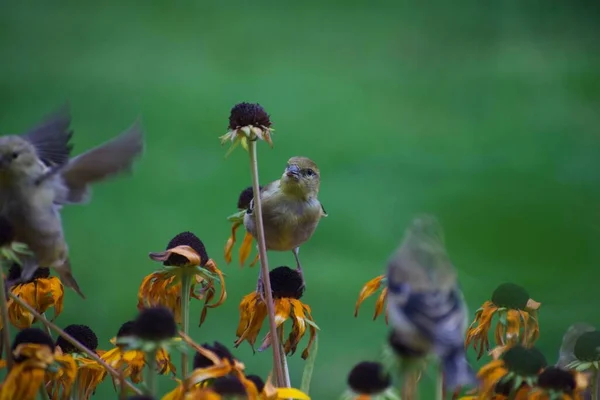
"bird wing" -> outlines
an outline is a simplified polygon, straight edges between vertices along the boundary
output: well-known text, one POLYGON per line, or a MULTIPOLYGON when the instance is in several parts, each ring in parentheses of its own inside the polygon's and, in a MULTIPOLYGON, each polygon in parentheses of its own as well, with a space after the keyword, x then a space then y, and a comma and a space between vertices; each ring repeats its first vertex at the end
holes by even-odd
MULTIPOLYGON (((261 199, 268 197, 276 192, 279 188, 279 180, 270 183, 262 187, 260 191, 261 199)), ((251 215, 253 213, 254 207, 254 197, 250 202, 247 210, 246 213, 251 215)))
POLYGON ((73 135, 73 131, 69 129, 71 119, 68 106, 64 104, 61 108, 45 118, 41 123, 21 135, 26 140, 33 145, 39 158, 46 166, 55 165, 64 165, 68 162, 72 148, 72 146, 69 142, 73 135))
POLYGON ((320 203, 321 205, 321 213, 322 217, 327 217, 328 215, 328 214, 325 209, 322 203, 320 203))

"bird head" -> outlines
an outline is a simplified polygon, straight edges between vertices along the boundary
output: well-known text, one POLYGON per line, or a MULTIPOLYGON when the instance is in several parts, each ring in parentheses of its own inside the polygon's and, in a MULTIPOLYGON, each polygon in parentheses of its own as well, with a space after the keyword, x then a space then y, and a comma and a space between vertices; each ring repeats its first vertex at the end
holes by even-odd
POLYGON ((308 158, 304 157, 291 157, 288 161, 280 182, 282 190, 290 194, 305 198, 310 197, 317 196, 320 184, 320 172, 316 164, 308 158))
POLYGON ((7 176, 27 175, 31 169, 35 167, 40 163, 34 146, 26 140, 16 135, 8 135, 0 137, 0 174, 7 176))

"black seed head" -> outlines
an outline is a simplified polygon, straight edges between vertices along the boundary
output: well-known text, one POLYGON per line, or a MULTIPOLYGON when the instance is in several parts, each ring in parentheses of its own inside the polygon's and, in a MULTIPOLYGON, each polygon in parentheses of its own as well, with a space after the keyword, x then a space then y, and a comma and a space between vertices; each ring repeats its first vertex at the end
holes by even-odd
POLYGON ((550 366, 543 371, 538 377, 537 386, 544 389, 549 390, 559 391, 566 394, 571 394, 576 388, 577 384, 574 375, 570 372, 557 367, 550 366))
POLYGON ((133 328, 133 335, 141 339, 151 341, 162 341, 174 337, 177 332, 177 326, 173 315, 171 311, 164 307, 154 307, 152 308, 147 308, 141 311, 135 321, 133 328))
MULTIPOLYGON (((18 345, 27 343, 43 345, 47 345, 54 353, 55 346, 51 337, 45 332, 38 328, 25 328, 17 333, 13 342, 12 347, 12 351, 14 351, 18 345)), ((13 358, 17 363, 22 361, 26 358, 24 357, 13 358)))
MULTIPOLYGON (((253 187, 249 186, 241 192, 239 196, 237 205, 238 209, 242 210, 246 210, 248 209, 253 198, 254 197, 253 192, 253 187)), ((258 187, 261 189, 264 187, 260 186, 258 187)))
POLYGON ((398 357, 406 359, 409 358, 420 358, 425 356, 426 352, 419 350, 414 349, 407 345, 400 335, 394 331, 391 331, 388 337, 388 342, 390 346, 394 352, 398 357))
MULTIPOLYGON (((63 330, 70 335, 88 349, 92 351, 96 350, 98 346, 98 338, 91 328, 85 325, 77 325, 73 324, 68 326, 63 330)), ((60 347, 63 353, 76 353, 81 351, 75 347, 60 335, 55 344, 60 347)))
POLYGON ((123 324, 119 329, 116 336, 117 338, 129 336, 132 336, 134 331, 135 321, 131 320, 133 321, 128 321, 123 324))
MULTIPOLYGON (((194 234, 192 232, 186 231, 175 236, 169 243, 167 247, 167 250, 183 245, 191 247, 194 250, 200 255, 201 265, 205 265, 209 258, 203 242, 194 234)), ((166 262, 162 263, 166 266, 181 266, 186 265, 190 262, 184 257, 173 253, 166 262)))
POLYGON ((299 299, 303 296, 304 288, 302 278, 298 272, 286 266, 280 266, 270 271, 269 275, 271 283, 272 293, 274 298, 290 298, 299 299))
POLYGON ((365 361, 355 365, 353 369, 349 373, 347 381, 349 387, 357 394, 378 394, 383 392, 391 386, 391 378, 389 374, 385 372, 382 364, 375 362, 369 362, 365 361))
POLYGON ((493 293, 491 299, 494 304, 499 307, 504 307, 517 310, 524 310, 530 297, 527 291, 521 286, 511 283, 504 283, 497 287, 493 293))
POLYGON ((251 125, 257 127, 262 127, 271 128, 271 122, 269 116, 266 112, 263 107, 258 104, 253 104, 244 102, 235 105, 231 110, 229 120, 229 129, 232 130, 251 125))
MULTIPOLYGON (((217 341, 215 341, 212 345, 205 343, 200 346, 211 351, 217 355, 221 359, 227 359, 232 365, 234 362, 234 358, 230 351, 224 345, 217 341)), ((212 361, 200 354, 201 353, 196 352, 193 363, 194 369, 202 368, 206 368, 214 365, 212 361)))
POLYGON ((593 331, 589 332, 586 332, 580 335, 575 344, 574 349, 574 354, 577 359, 581 361, 593 362, 600 360, 600 353, 599 349, 600 345, 600 331, 593 331))
POLYGON ((14 230, 12 226, 9 221, 5 218, 0 218, 0 246, 4 246, 10 244, 14 239, 14 230))
POLYGON ((246 378, 252 382, 256 387, 259 394, 262 393, 265 385, 265 383, 262 378, 257 375, 247 375, 246 378))
POLYGON ((231 375, 220 377, 215 379, 210 386, 210 387, 214 392, 223 396, 247 396, 247 391, 243 384, 237 377, 231 375))
POLYGON ((522 377, 532 376, 536 376, 541 370, 547 366, 547 362, 545 356, 537 349, 535 347, 531 348, 526 348, 520 345, 516 345, 506 351, 501 357, 506 365, 508 370, 522 377))
MULTIPOLYGON (((18 281, 20 278, 22 270, 19 264, 13 263, 9 269, 7 281, 18 281)), ((47 268, 37 268, 34 274, 30 280, 23 283, 29 283, 34 281, 37 279, 45 279, 49 278, 50 274, 50 270, 47 268)))

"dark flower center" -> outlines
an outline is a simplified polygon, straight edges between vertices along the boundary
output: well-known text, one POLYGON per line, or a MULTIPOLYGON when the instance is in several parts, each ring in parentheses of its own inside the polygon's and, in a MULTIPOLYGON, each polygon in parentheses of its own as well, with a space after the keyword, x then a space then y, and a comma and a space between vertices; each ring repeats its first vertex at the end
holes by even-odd
MULTIPOLYGON (((199 254, 201 261, 201 265, 205 265, 209 258, 203 242, 194 234, 192 232, 186 231, 175 236, 167 245, 167 250, 183 245, 191 247, 194 250, 199 254)), ((189 262, 186 257, 176 254, 171 254, 168 260, 163 263, 166 266, 183 266, 188 264, 189 262)))
POLYGON ((0 218, 0 246, 4 246, 11 243, 13 241, 14 237, 14 230, 12 226, 9 221, 5 218, 0 218))
POLYGON ((410 347, 403 341, 401 335, 394 331, 392 331, 388 337, 388 342, 390 346, 396 355, 402 358, 420 358, 426 355, 426 352, 421 350, 417 350, 410 347))
POLYGON ((508 370, 522 377, 533 376, 537 375, 539 371, 546 367, 547 363, 544 355, 537 348, 526 348, 520 345, 516 345, 508 350, 501 357, 505 364, 508 370))
MULTIPOLYGON (((245 189, 241 192, 239 196, 237 205, 238 209, 243 210, 244 210, 248 209, 253 198, 253 187, 251 186, 245 189)), ((262 191, 263 186, 259 186, 259 187, 262 191)))
POLYGON ((600 361, 600 353, 599 349, 600 345, 600 331, 592 331, 590 332, 586 332, 580 335, 575 344, 574 349, 574 354, 577 359, 581 361, 587 361, 589 362, 600 361))
MULTIPOLYGON (((217 341, 215 341, 212 346, 207 343, 201 345, 202 347, 211 351, 217 355, 221 359, 227 359, 232 365, 234 362, 234 358, 230 351, 223 345, 217 341)), ((194 365, 194 369, 202 368, 206 368, 214 365, 213 362, 198 352, 195 353, 193 365, 194 365)))
POLYGON ((231 130, 250 125, 257 127, 264 127, 269 128, 271 125, 270 117, 266 112, 263 107, 258 104, 253 104, 244 102, 235 105, 231 110, 229 120, 229 129, 231 130))
POLYGON ((116 336, 117 338, 129 336, 132 336, 134 331, 135 321, 127 321, 120 327, 118 331, 116 336))
POLYGON ((173 315, 171 311, 164 307, 145 308, 141 311, 135 321, 132 334, 144 340, 153 341, 162 341, 174 337, 177 332, 177 326, 173 315))
POLYGON ((563 393, 570 394, 576 389, 577 384, 574 376, 570 372, 554 366, 550 366, 543 371, 538 377, 537 386, 544 389, 558 391, 563 393))
MULTIPOLYGON (((85 325, 77 325, 73 324, 66 327, 64 331, 71 336, 88 349, 92 351, 96 350, 98 346, 98 338, 92 329, 85 325)), ((76 353, 81 351, 61 336, 59 336, 55 344, 60 347, 63 353, 76 353)))
POLYGON ((210 386, 210 387, 214 392, 223 396, 247 396, 247 391, 243 384, 238 378, 234 376, 229 375, 221 377, 215 379, 210 386))
POLYGON ((271 270, 269 274, 272 292, 274 298, 290 298, 299 299, 303 296, 304 288, 301 275, 297 271, 286 266, 281 266, 271 270))
POLYGON ((261 377, 257 375, 247 375, 246 378, 252 382, 256 387, 259 394, 262 393, 263 389, 264 389, 265 383, 261 377))
POLYGON ((357 394, 378 394, 383 392, 391 386, 391 378, 389 374, 385 372, 382 364, 375 362, 366 362, 366 361, 358 364, 350 371, 347 382, 349 387, 357 394))
MULTIPOLYGON (((21 267, 17 264, 13 263, 9 269, 7 281, 19 281, 22 271, 21 267)), ((49 278, 50 274, 50 270, 47 268, 37 268, 33 275, 31 279, 23 283, 30 283, 38 279, 45 279, 49 278)), ((19 282, 21 284, 23 282, 19 282)))
POLYGON ((530 298, 528 292, 521 286, 511 283, 504 283, 497 287, 494 291, 491 299, 494 304, 499 307, 503 307, 516 310, 524 310, 530 298))
MULTIPOLYGON (((55 345, 51 337, 45 332, 38 328, 25 328, 17 333, 13 342, 12 347, 13 352, 17 347, 18 345, 27 343, 43 345, 47 345, 53 353, 55 349, 55 345)), ((15 362, 22 362, 26 358, 21 356, 14 358, 15 362)))

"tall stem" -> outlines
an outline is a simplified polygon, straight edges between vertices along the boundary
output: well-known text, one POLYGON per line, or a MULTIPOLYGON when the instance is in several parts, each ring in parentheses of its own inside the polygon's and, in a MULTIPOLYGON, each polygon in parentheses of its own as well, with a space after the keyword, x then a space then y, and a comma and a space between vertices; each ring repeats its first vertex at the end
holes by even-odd
MULTIPOLYGON (((8 309, 6 294, 7 292, 4 278, 0 275, 0 311, 2 315, 2 341, 5 353, 4 359, 6 360, 7 372, 8 373, 12 367, 13 361, 11 352, 10 335, 8 309)), ((2 264, 2 269, 3 271, 4 264, 2 264)))
POLYGON ((148 392, 152 397, 156 396, 156 379, 157 375, 156 370, 156 349, 146 352, 147 366, 146 387, 147 385, 148 392))
POLYGON ((412 370, 408 370, 403 373, 403 381, 401 391, 401 400, 418 400, 417 387, 417 376, 416 372, 412 370))
POLYGON ((283 346, 282 340, 283 334, 283 324, 278 327, 279 341, 279 352, 281 360, 281 365, 283 373, 284 381, 279 383, 280 387, 291 387, 291 380, 289 374, 289 370, 287 360, 283 346))
POLYGON ((40 387, 39 391, 40 397, 43 400, 50 400, 46 387, 43 383, 40 387))
MULTIPOLYGON (((27 303, 20 298, 9 292, 9 296, 16 302, 31 313, 36 318, 49 328, 54 331, 66 340, 77 349, 104 367, 106 371, 116 378, 120 378, 120 373, 108 364, 94 352, 89 349, 63 330, 53 323, 45 318, 27 303)), ((137 394, 143 394, 143 392, 129 381, 122 382, 137 394)))
MULTIPOLYGON (((190 275, 184 272, 181 281, 181 307, 182 329, 187 336, 189 329, 189 318, 190 298, 190 294, 192 279, 190 275)), ((187 377, 188 373, 188 356, 186 352, 182 352, 181 354, 182 372, 182 376, 184 380, 187 377)))
POLYGON ((591 380, 591 399, 594 400, 599 400, 599 396, 598 392, 600 389, 598 380, 600 379, 600 375, 598 369, 594 368, 593 368, 593 372, 591 380))
POLYGON ((264 231, 262 211, 262 204, 260 196, 260 190, 257 158, 256 141, 249 141, 249 149, 253 191, 254 195, 254 212, 257 235, 256 239, 258 243, 259 258, 261 266, 264 294, 269 320, 270 334, 272 339, 273 359, 273 367, 277 381, 281 386, 285 381, 285 376, 282 365, 279 340, 275 317, 275 311, 269 274, 270 270, 268 264, 264 231))

